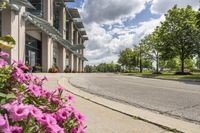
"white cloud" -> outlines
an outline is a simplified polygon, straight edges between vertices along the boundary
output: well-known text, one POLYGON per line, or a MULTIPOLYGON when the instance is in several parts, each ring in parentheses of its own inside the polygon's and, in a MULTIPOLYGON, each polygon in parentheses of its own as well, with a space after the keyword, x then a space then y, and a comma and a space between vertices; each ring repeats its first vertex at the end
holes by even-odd
POLYGON ((151 19, 150 21, 144 22, 139 23, 137 26, 132 26, 128 27, 118 26, 114 28, 107 31, 98 24, 94 23, 89 25, 89 27, 87 27, 88 35, 90 39, 86 44, 86 50, 85 54, 86 58, 90 61, 86 63, 89 64, 97 64, 106 62, 107 63, 111 63, 112 61, 117 64, 118 56, 120 52, 120 51, 126 48, 132 48, 134 44, 137 44, 140 40, 142 38, 153 31, 155 27, 159 25, 161 20, 165 17, 161 17, 158 19, 151 19), (117 37, 113 38, 114 37, 112 36, 116 34, 121 34, 117 37))
POLYGON ((175 5, 177 5, 179 7, 187 7, 185 6, 190 5, 195 9, 197 9, 199 6, 199 0, 153 0, 152 2, 151 11, 152 13, 161 14, 165 13, 171 8, 175 5))
POLYGON ((99 23, 120 23, 122 20, 127 19, 130 17, 134 18, 136 14, 140 12, 145 8, 145 3, 150 0, 146 0, 107 0, 85 0, 85 1, 82 7, 82 15, 86 23, 90 23, 94 22, 99 23))

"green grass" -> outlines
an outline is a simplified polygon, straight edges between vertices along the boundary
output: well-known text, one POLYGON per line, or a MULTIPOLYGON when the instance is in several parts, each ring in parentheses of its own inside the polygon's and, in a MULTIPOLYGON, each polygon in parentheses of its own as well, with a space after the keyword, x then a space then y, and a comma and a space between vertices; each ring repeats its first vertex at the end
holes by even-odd
POLYGON ((152 72, 146 71, 147 72, 139 73, 123 73, 123 75, 133 76, 137 76, 149 78, 153 78, 168 79, 183 80, 199 80, 200 82, 200 73, 194 73, 191 75, 177 75, 173 74, 176 72, 162 72, 162 74, 152 74, 152 72))

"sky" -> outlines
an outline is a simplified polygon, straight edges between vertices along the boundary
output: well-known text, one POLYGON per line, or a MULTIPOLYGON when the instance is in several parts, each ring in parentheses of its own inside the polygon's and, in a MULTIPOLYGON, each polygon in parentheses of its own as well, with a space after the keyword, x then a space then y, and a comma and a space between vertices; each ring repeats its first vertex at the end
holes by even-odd
POLYGON ((164 20, 164 14, 171 8, 175 5, 179 7, 186 7, 187 5, 191 5, 195 11, 199 8, 199 0, 76 0, 76 3, 68 3, 68 7, 75 7, 79 9, 84 25, 88 35, 89 39, 85 44, 86 47, 85 52, 85 56, 88 60, 87 64, 92 65, 96 65, 102 63, 110 63, 112 62, 117 63, 119 56, 120 52, 126 48, 131 48, 135 45, 139 43, 142 38, 146 35, 150 34, 155 28, 155 27, 160 25, 160 22, 164 20))

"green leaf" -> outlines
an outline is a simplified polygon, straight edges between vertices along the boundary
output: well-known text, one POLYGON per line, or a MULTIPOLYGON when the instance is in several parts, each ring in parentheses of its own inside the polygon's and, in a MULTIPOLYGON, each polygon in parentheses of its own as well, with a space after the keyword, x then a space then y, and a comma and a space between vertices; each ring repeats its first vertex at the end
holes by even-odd
POLYGON ((8 94, 6 95, 6 99, 12 99, 16 98, 15 94, 13 92, 12 94, 8 94))
POLYGON ((5 98, 7 97, 6 94, 0 92, 0 97, 5 98))
POLYGON ((6 103, 6 99, 1 99, 0 102, 1 106, 2 105, 6 103))

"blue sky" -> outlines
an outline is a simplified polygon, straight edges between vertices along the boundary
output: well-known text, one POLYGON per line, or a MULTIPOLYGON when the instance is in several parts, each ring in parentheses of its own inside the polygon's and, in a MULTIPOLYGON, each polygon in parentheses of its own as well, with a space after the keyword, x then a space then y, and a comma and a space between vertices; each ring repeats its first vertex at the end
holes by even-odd
POLYGON ((103 63, 117 62, 120 51, 126 48, 130 48, 139 43, 140 40, 146 35, 152 32, 156 26, 158 26, 164 19, 163 15, 172 7, 176 4, 180 7, 184 7, 188 5, 192 5, 193 9, 197 10, 199 6, 199 0, 77 0, 73 3, 68 3, 67 7, 74 7, 78 8, 81 14, 89 39, 85 44, 86 46, 85 55, 88 60, 87 64, 91 64, 92 65, 96 64, 103 63))

